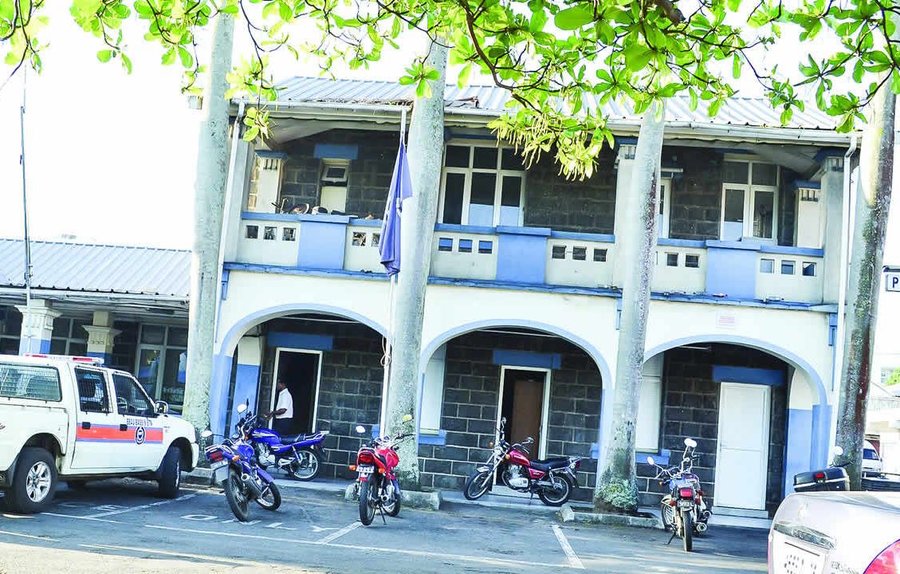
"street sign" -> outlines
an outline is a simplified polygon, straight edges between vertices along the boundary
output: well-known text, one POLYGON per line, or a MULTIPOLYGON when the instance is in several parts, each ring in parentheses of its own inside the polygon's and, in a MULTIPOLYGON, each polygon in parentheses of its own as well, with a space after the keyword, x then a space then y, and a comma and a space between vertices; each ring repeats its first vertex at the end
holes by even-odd
POLYGON ((886 291, 900 292, 900 267, 884 266, 884 282, 886 291))

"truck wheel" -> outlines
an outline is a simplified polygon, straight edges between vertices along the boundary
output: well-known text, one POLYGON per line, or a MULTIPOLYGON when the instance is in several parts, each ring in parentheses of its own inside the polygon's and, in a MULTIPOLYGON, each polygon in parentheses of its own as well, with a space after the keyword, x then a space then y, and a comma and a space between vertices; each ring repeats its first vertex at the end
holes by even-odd
POLYGON ((181 469, 180 463, 181 459, 181 453, 179 447, 171 446, 167 451, 160 466, 159 495, 164 498, 173 499, 178 496, 180 487, 181 469))
POLYGON ((6 492, 6 504, 11 511, 26 514, 41 512, 46 509, 53 499, 57 483, 57 472, 54 456, 49 452, 42 448, 29 447, 22 450, 19 456, 15 475, 13 479, 11 488, 6 492))

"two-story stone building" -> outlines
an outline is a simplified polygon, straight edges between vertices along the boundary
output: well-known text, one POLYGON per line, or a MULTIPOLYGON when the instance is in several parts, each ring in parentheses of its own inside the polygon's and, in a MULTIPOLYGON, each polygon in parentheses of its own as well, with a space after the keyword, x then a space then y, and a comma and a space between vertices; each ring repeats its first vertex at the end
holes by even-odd
MULTIPOLYGON (((668 106, 660 192, 659 226, 637 440, 640 461, 679 452, 685 436, 698 439, 700 475, 717 508, 770 511, 790 488, 793 473, 824 463, 831 436, 838 300, 849 136, 835 133, 831 119, 816 112, 798 113, 785 128, 764 101, 735 98, 713 120, 676 97, 668 106)), ((424 487, 458 488, 477 462, 484 461, 500 417, 507 416, 513 437, 535 436, 539 456, 575 454, 603 458, 609 430, 623 270, 634 262, 621 260, 616 235, 630 223, 621 206, 631 175, 639 118, 617 105, 608 107, 617 146, 602 153, 593 177, 584 181, 566 181, 547 155, 530 167, 493 136, 485 125, 502 112, 507 95, 497 88, 446 89, 445 148, 422 340, 419 453, 424 487)), ((360 443, 351 430, 357 424, 377 424, 382 407, 383 339, 389 324, 389 285, 378 258, 381 220, 397 150, 401 107, 411 105, 412 90, 397 84, 300 78, 286 83, 272 109, 273 137, 262 146, 239 145, 229 203, 211 410, 217 428, 230 424, 236 404, 248 398, 264 411, 272 407, 275 380, 283 377, 294 397, 296 431, 330 429, 328 475, 347 476, 347 464, 360 443)), ((596 462, 583 466, 580 496, 587 497, 595 482, 596 462)), ((642 481, 649 502, 657 485, 642 481)))

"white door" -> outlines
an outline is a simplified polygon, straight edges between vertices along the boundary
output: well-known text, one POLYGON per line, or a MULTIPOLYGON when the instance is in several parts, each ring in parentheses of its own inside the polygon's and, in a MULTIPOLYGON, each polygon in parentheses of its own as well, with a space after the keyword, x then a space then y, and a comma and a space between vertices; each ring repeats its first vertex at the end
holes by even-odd
POLYGON ((717 459, 714 500, 716 506, 745 509, 765 510, 768 452, 770 390, 769 386, 731 383, 722 383, 720 394, 717 459))

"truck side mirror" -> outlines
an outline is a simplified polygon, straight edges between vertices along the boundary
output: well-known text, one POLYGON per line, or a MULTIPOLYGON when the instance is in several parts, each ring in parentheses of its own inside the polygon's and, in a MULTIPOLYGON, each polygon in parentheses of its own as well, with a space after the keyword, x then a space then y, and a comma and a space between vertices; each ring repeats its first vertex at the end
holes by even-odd
POLYGON ((169 406, 167 402, 163 401, 156 401, 156 414, 167 414, 169 410, 169 406))

